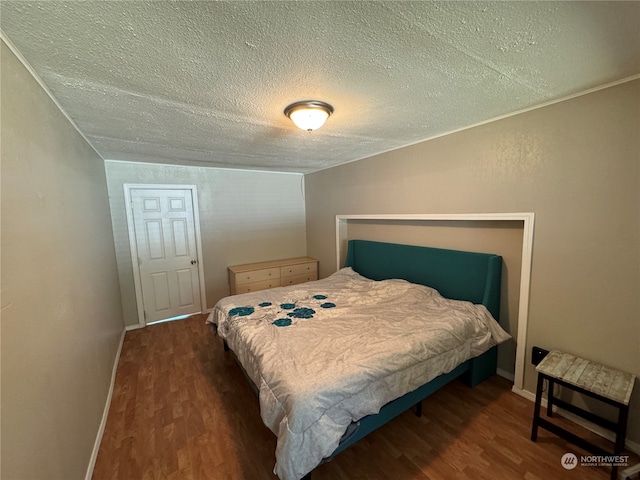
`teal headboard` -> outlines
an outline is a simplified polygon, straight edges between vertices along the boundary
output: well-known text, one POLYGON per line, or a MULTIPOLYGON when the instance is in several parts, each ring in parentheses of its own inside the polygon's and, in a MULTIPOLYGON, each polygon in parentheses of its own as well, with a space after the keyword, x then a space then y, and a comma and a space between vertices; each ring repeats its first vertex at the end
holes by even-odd
POLYGON ((447 298, 469 301, 478 304, 484 304, 495 319, 499 320, 502 264, 502 257, 494 254, 478 253, 427 247, 387 243, 363 240, 349 240, 345 265, 366 277, 375 280, 398 278, 434 288, 447 298))

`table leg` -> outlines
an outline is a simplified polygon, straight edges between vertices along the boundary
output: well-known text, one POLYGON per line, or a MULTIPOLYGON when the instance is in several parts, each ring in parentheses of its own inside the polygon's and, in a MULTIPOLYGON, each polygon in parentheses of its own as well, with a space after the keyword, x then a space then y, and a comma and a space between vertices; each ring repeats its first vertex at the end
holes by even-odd
POLYGON ((535 402, 533 420, 531 436, 531 440, 535 442, 537 439, 538 427, 538 423, 540 415, 540 410, 542 394, 544 376, 538 372, 537 386, 536 391, 536 398, 535 402))
MULTIPOLYGON (((626 430, 628 417, 628 406, 619 406, 619 412, 617 426, 616 437, 614 451, 614 455, 620 454, 624 450, 624 446, 626 434, 626 430)), ((612 466, 612 470, 610 480, 617 480, 618 465, 612 466)))
POLYGON ((619 409, 618 423, 617 427, 614 454, 618 454, 623 451, 626 434, 627 423, 628 417, 628 406, 620 406, 619 409))

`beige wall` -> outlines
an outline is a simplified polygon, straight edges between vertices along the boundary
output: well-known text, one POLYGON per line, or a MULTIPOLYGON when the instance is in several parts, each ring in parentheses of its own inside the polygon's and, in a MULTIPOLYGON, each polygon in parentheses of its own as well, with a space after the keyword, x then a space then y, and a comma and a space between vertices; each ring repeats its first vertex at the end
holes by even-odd
POLYGON ((79 479, 85 476, 106 403, 114 361, 123 329, 123 323, 103 161, 80 136, 9 49, 2 42, 1 61, 1 157, 1 269, 2 303, 1 344, 1 416, 2 479, 79 479))
MULTIPOLYGON (((640 81, 631 82, 453 134, 306 176, 308 255, 319 257, 324 277, 335 263, 334 218, 336 214, 520 212, 536 212, 525 378, 525 390, 535 391, 535 372, 530 363, 531 345, 560 349, 640 375, 640 209, 640 81)), ((632 399, 629 438, 640 443, 640 387, 636 386, 632 399)))
POLYGON ((123 184, 188 184, 197 186, 207 305, 211 309, 219 299, 229 294, 227 266, 231 265, 288 258, 306 255, 305 207, 302 175, 199 167, 190 167, 106 161, 106 167, 125 323, 132 326, 138 324, 133 274, 124 200, 123 184))

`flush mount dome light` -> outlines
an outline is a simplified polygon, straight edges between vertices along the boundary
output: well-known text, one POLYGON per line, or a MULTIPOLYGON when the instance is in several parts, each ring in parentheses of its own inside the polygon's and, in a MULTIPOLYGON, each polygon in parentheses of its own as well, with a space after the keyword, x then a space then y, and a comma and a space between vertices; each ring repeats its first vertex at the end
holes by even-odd
POLYGON ((298 128, 310 132, 319 128, 324 124, 327 119, 334 111, 333 107, 326 102, 312 100, 314 101, 302 101, 293 103, 285 108, 284 113, 298 128))

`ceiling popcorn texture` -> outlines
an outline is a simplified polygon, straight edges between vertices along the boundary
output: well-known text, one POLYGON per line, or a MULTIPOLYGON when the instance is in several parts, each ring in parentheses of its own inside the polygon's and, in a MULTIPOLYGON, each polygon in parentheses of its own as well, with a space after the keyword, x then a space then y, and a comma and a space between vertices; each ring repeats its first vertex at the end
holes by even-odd
POLYGON ((308 173, 370 156, 640 74, 640 2, 527 2, 428 2, 308 1, 304 2, 114 1, 1 1, 0 24, 4 37, 19 51, 94 147, 105 159, 308 173), (336 110, 320 130, 309 133, 297 129, 282 111, 294 101, 311 99, 329 102, 336 110))

